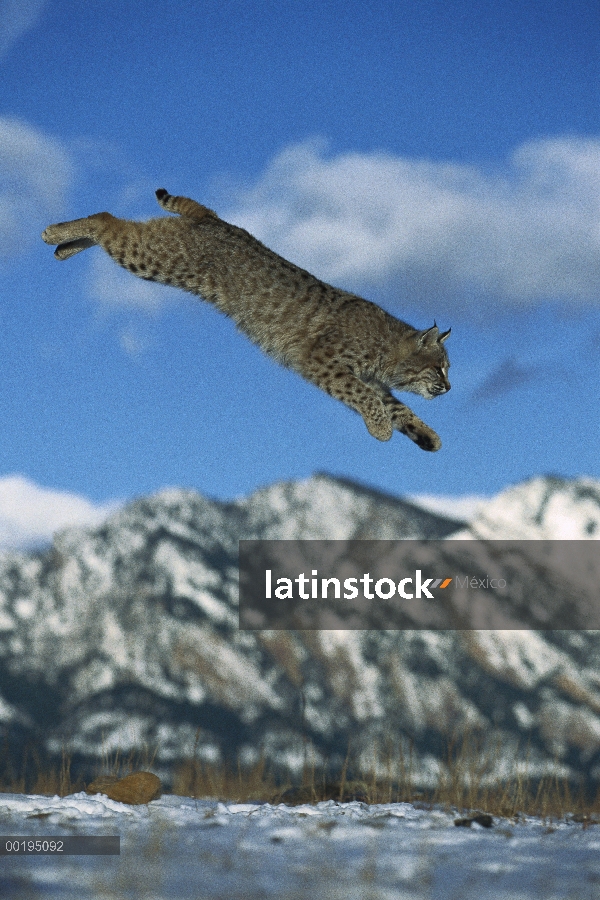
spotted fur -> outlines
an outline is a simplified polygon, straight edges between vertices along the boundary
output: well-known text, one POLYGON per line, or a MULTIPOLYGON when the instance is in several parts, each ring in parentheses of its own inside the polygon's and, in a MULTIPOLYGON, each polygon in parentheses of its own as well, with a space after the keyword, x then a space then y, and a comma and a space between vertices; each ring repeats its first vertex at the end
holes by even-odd
POLYGON ((106 212, 49 227, 41 234, 46 243, 56 245, 55 256, 61 261, 93 245, 100 245, 117 263, 139 277, 180 288, 204 298, 234 320, 240 330, 278 362, 291 369, 362 415, 370 434, 382 442, 390 439, 395 428, 425 450, 438 450, 442 444, 437 434, 391 394, 391 390, 408 391, 430 399, 449 391, 449 362, 444 344, 451 331, 440 333, 436 325, 422 332, 392 316, 373 303, 325 283, 271 251, 249 233, 220 219, 213 211, 188 198, 172 196, 162 188, 155 193, 161 206, 178 217, 162 217, 140 222, 118 219, 106 212))

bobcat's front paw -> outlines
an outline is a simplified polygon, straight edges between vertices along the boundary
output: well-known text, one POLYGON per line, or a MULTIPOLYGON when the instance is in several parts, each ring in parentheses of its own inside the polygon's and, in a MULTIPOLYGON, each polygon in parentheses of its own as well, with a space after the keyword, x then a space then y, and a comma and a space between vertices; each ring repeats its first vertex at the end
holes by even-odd
POLYGON ((436 451, 440 449, 442 445, 441 440, 435 431, 421 422, 416 423, 407 423, 401 429, 403 433, 413 441, 422 449, 428 451, 436 451))
POLYGON ((383 442, 387 442, 391 439, 393 432, 393 428, 391 420, 386 417, 379 419, 369 418, 371 419, 364 418, 365 423, 370 434, 377 439, 383 442))

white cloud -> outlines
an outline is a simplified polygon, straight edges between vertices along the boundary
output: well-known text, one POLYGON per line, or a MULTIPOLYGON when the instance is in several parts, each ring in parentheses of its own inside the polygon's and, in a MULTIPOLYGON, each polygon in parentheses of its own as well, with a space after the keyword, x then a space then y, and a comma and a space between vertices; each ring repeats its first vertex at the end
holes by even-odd
POLYGON ((93 526, 99 524, 121 504, 117 502, 100 505, 96 505, 79 495, 42 488, 20 475, 13 475, 0 478, 0 550, 14 549, 23 550, 48 543, 56 531, 72 526, 93 526))
POLYGON ((0 117, 0 256, 14 255, 35 240, 39 240, 41 231, 48 223, 48 217, 58 213, 64 205, 65 197, 73 178, 73 169, 70 156, 59 142, 29 125, 14 118, 0 117))
POLYGON ((476 495, 454 496, 424 495, 409 495, 404 499, 430 512, 466 522, 470 522, 481 508, 491 498, 476 495))
POLYGON ((15 42, 27 31, 34 26, 48 0, 0 0, 0 58, 6 55, 15 42))
POLYGON ((120 267, 107 255, 102 251, 94 250, 91 256, 89 291, 92 298, 107 307, 119 308, 126 307, 152 313, 158 312, 169 300, 173 301, 173 295, 166 286, 140 279, 120 267))
POLYGON ((147 341, 141 337, 130 327, 122 331, 119 337, 119 342, 122 350, 130 357, 138 357, 147 349, 147 341))
POLYGON ((373 282, 429 286, 455 295, 468 288, 514 303, 551 299, 589 301, 600 300, 600 139, 559 138, 535 141, 518 148, 502 171, 488 171, 472 166, 399 157, 383 153, 350 153, 328 156, 324 142, 314 141, 288 147, 273 160, 256 184, 241 195, 239 205, 225 217, 249 230, 272 248, 330 282, 351 287, 373 282))

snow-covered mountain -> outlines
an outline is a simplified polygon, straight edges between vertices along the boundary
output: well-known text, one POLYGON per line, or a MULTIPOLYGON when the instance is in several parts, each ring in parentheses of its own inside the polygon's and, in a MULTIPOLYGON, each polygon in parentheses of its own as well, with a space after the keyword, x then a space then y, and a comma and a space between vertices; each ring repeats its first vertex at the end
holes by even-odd
POLYGON ((568 481, 555 477, 547 476, 535 478, 504 491, 494 498, 480 506, 470 523, 470 533, 477 538, 492 540, 504 539, 515 540, 579 540, 600 538, 600 482, 585 478, 581 478, 568 481))
POLYGON ((445 738, 467 730, 484 735, 494 731, 511 747, 528 740, 530 766, 544 767, 557 758, 568 772, 600 776, 600 637, 596 632, 416 631, 357 631, 247 632, 238 630, 238 540, 243 539, 376 539, 474 537, 597 537, 600 533, 600 483, 541 477, 507 490, 483 505, 470 525, 433 514, 408 502, 338 478, 319 474, 307 480, 273 485, 236 502, 220 503, 186 490, 167 490, 123 507, 97 528, 74 528, 57 534, 49 551, 0 554, 0 728, 17 760, 28 741, 53 754, 70 749, 76 762, 97 760, 103 752, 147 745, 165 773, 173 760, 192 756, 252 760, 263 752, 270 761, 292 769, 299 767, 308 741, 322 759, 344 758, 350 739, 354 754, 370 758, 374 749, 411 741, 422 772, 434 771, 443 757, 445 738))

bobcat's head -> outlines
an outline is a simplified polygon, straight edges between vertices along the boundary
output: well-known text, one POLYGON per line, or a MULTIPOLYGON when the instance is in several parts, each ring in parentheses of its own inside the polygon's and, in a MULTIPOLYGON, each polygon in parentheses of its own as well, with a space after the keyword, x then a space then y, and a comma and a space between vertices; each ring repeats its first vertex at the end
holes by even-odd
POLYGON ((390 387, 420 395, 427 399, 431 399, 449 391, 451 387, 448 377, 448 372, 450 364, 444 343, 450 335, 451 329, 441 334, 435 322, 431 328, 415 334, 412 352, 398 367, 390 387))

